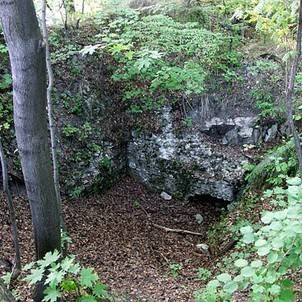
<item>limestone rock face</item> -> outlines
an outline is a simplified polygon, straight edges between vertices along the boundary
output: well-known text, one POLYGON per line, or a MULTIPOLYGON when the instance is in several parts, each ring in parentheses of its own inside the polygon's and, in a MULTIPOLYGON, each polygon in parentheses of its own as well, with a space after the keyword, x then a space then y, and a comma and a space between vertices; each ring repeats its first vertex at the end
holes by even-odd
POLYGON ((208 136, 200 131, 188 131, 176 134, 173 128, 171 114, 169 108, 165 108, 162 114, 163 129, 161 133, 149 135, 142 134, 138 135, 134 133, 128 148, 128 160, 130 171, 150 188, 160 191, 164 191, 172 195, 179 195, 187 198, 197 195, 208 195, 221 200, 232 201, 239 186, 242 181, 244 173, 243 164, 247 162, 246 158, 236 148, 213 142, 208 136))

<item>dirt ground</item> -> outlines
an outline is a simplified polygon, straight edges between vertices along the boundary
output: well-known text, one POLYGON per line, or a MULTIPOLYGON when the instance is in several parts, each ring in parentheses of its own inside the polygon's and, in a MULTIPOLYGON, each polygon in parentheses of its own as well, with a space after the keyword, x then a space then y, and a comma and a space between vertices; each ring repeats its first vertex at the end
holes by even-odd
MULTIPOLYGON (((65 200, 64 205, 64 213, 69 234, 73 242, 69 250, 85 265, 95 268, 103 282, 107 284, 112 292, 122 297, 121 301, 138 302, 144 301, 149 302, 173 301, 182 302, 194 301, 193 293, 202 286, 202 282, 197 279, 196 272, 198 268, 211 266, 211 259, 197 250, 196 244, 204 242, 207 229, 219 218, 220 210, 211 200, 196 200, 186 203, 178 200, 164 201, 159 195, 148 192, 145 188, 127 176, 108 191, 101 195, 75 200, 65 200), (183 229, 204 234, 200 236, 168 232, 154 226, 154 224, 176 229, 183 229), (169 266, 174 263, 181 264, 182 268, 177 278, 171 276, 169 266), (198 225, 195 214, 201 214, 205 221, 198 225)), ((15 201, 21 244, 23 265, 34 259, 34 252, 29 207, 27 202, 22 198, 18 197, 15 201)), ((0 259, 13 259, 13 248, 11 240, 8 211, 4 199, 0 199, 0 259)), ((23 302, 30 301, 30 290, 22 285, 23 302)), ((4 272, 4 267, 0 267, 0 274, 4 272)))

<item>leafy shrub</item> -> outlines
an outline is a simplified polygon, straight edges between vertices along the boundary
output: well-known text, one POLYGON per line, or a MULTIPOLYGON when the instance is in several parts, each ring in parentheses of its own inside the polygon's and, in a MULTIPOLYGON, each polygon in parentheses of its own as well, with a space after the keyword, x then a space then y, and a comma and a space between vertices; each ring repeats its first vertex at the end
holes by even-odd
POLYGON ((280 95, 281 85, 283 85, 282 72, 281 66, 274 62, 267 60, 257 60, 248 70, 252 76, 259 79, 256 84, 250 92, 250 94, 256 106, 259 110, 259 116, 262 121, 273 119, 281 122, 284 121, 284 114, 285 110, 284 107, 280 101, 280 95))
POLYGON ((294 176, 297 170, 297 158, 292 140, 287 142, 270 151, 266 154, 264 159, 256 166, 252 170, 246 177, 246 179, 250 186, 264 186, 268 184, 275 186, 279 186, 284 184, 287 177, 290 176, 294 176))
POLYGON ((98 24, 102 27, 102 31, 97 37, 103 43, 87 47, 82 50, 82 54, 93 53, 99 49, 113 57, 115 67, 113 73, 112 79, 121 83, 123 90, 123 100, 128 104, 131 111, 137 113, 155 109, 168 101, 176 102, 182 100, 183 97, 188 97, 205 92, 207 81, 212 75, 224 76, 228 79, 237 77, 231 70, 239 65, 239 54, 230 50, 230 42, 231 38, 221 33, 214 33, 208 30, 201 28, 198 22, 189 22, 181 23, 168 16, 160 14, 144 16, 133 10, 123 10, 99 15, 98 24))
POLYGON ((58 251, 54 251, 53 253, 50 252, 46 254, 44 258, 34 263, 30 264, 23 268, 30 273, 24 278, 30 285, 34 285, 39 282, 43 281, 45 285, 45 291, 44 289, 45 296, 42 302, 56 302, 58 298, 63 298, 67 301, 74 299, 80 302, 94 302, 103 301, 109 297, 107 286, 100 282, 97 274, 90 268, 81 267, 81 265, 75 261, 75 257, 73 256, 62 257, 58 251))
POLYGON ((245 226, 240 229, 242 236, 240 243, 241 245, 251 249, 254 257, 238 258, 234 261, 234 270, 231 272, 225 272, 219 275, 208 283, 206 288, 196 293, 196 301, 200 302, 207 301, 233 301, 234 294, 238 291, 246 291, 251 301, 280 301, 287 302, 295 300, 294 285, 290 278, 289 272, 294 272, 302 266, 302 259, 301 255, 302 251, 302 182, 300 178, 297 177, 288 179, 287 183, 289 187, 285 190, 274 190, 275 197, 284 200, 284 207, 277 210, 263 212, 261 219, 262 224, 259 229, 255 229, 251 226, 245 226))

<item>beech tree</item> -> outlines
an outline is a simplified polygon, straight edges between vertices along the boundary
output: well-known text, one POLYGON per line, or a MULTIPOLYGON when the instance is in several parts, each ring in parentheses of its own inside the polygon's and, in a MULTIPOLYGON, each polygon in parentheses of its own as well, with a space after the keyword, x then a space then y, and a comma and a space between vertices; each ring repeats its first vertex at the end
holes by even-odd
MULTIPOLYGON (((41 259, 48 252, 56 249, 60 250, 60 218, 54 182, 52 172, 49 143, 48 141, 46 83, 46 71, 45 48, 32 0, 0 0, 0 17, 6 42, 8 47, 13 79, 14 122, 17 141, 26 188, 31 210, 35 244, 36 258, 41 259)), ((41 301, 43 297, 42 292, 42 286, 38 286, 33 301, 41 301)))

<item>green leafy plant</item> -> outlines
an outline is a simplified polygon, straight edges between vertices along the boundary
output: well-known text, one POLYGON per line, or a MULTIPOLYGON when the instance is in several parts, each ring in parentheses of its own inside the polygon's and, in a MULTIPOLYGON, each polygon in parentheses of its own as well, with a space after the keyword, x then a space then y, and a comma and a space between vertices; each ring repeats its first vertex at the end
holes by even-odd
POLYGON ((68 137, 72 137, 78 134, 79 134, 80 131, 79 128, 73 126, 69 124, 65 126, 64 126, 62 130, 62 132, 64 135, 64 136, 68 137))
POLYGON ((209 269, 202 268, 198 268, 197 273, 197 278, 202 281, 208 281, 208 280, 211 276, 212 275, 211 271, 207 270, 209 269))
POLYGON ((11 87, 12 83, 12 78, 10 74, 9 73, 5 73, 2 77, 2 79, 0 81, 0 90, 9 89, 7 88, 11 87))
POLYGON ((169 270, 171 275, 173 278, 177 278, 179 275, 182 268, 182 265, 178 263, 171 263, 169 266, 169 270))
POLYGON ((105 56, 109 54, 114 60, 113 80, 120 83, 123 90, 123 100, 128 106, 131 113, 136 114, 156 109, 167 102, 178 103, 185 97, 192 97, 196 94, 203 93, 206 89, 207 81, 210 75, 228 76, 234 79, 236 74, 231 71, 240 65, 240 57, 237 52, 229 49, 230 38, 222 33, 214 33, 201 27, 197 22, 180 22, 164 14, 145 15, 133 10, 116 10, 99 14, 97 24, 102 26, 102 31, 97 37, 103 41, 93 46, 85 47, 80 53, 85 54, 94 54, 98 52, 105 56))
POLYGON ((25 271, 29 271, 28 275, 23 279, 31 285, 34 285, 38 282, 44 281, 45 286, 43 302, 56 302, 58 298, 63 298, 67 300, 73 299, 80 302, 94 302, 103 301, 109 297, 107 286, 100 282, 98 275, 90 268, 81 267, 81 265, 75 261, 75 257, 73 256, 62 257, 58 251, 54 251, 53 253, 50 252, 46 254, 44 258, 36 262, 28 264, 24 268, 25 271))
POLYGON ((251 185, 262 186, 268 185, 272 186, 279 186, 285 184, 285 181, 288 176, 294 176, 297 170, 297 158, 292 140, 290 140, 269 151, 265 156, 261 163, 255 166, 246 177, 246 179, 251 185))
POLYGON ((296 177, 287 180, 288 188, 285 190, 281 190, 274 192, 285 201, 283 208, 275 211, 267 211, 263 213, 261 219, 262 224, 257 230, 251 226, 245 226, 240 229, 242 237, 240 244, 243 246, 249 246, 253 252, 253 257, 239 257, 233 262, 236 269, 231 272, 224 272, 208 283, 206 289, 196 293, 196 301, 200 302, 207 301, 233 301, 233 295, 238 291, 246 291, 251 301, 295 301, 294 285, 290 278, 289 272, 293 272, 302 266, 302 260, 301 256, 302 250, 302 182, 300 178, 296 177))

